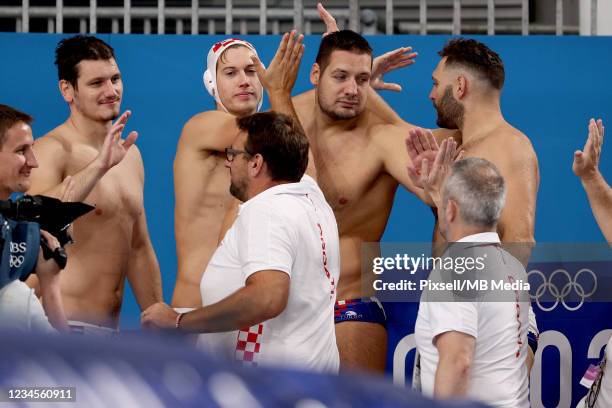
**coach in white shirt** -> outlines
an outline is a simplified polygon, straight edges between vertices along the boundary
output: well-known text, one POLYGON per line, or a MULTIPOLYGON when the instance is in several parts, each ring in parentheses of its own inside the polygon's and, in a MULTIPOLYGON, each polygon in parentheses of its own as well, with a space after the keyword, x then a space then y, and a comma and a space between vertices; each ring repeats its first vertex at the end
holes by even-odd
POLYGON ((201 291, 204 306, 191 312, 178 314, 164 303, 153 305, 143 313, 142 324, 166 328, 175 327, 185 332, 208 333, 200 337, 199 346, 208 351, 252 365, 264 364, 287 365, 325 372, 337 372, 340 365, 334 327, 334 308, 340 263, 338 230, 333 212, 315 181, 304 174, 308 161, 308 140, 297 123, 287 116, 272 111, 236 119, 241 132, 231 148, 226 149, 227 162, 231 175, 230 192, 243 203, 236 220, 213 255, 202 278, 201 291))
MULTIPOLYGON (((470 299, 470 295, 453 292, 448 296, 434 290, 424 290, 421 300, 415 330, 417 349, 421 356, 421 386, 424 393, 438 398, 469 397, 497 407, 528 408, 528 375, 525 362, 527 352, 528 300, 527 292, 494 290, 482 292, 470 299)), ((441 190, 441 201, 438 207, 438 215, 441 233, 451 245, 443 257, 456 256, 458 251, 468 252, 475 256, 484 256, 486 267, 476 275, 481 280, 489 282, 501 277, 504 283, 527 282, 525 271, 521 263, 501 248, 496 226, 505 202, 505 183, 495 166, 484 159, 466 158, 453 164, 441 190)), ((447 273, 434 268, 429 279, 461 278, 456 271, 447 273)))

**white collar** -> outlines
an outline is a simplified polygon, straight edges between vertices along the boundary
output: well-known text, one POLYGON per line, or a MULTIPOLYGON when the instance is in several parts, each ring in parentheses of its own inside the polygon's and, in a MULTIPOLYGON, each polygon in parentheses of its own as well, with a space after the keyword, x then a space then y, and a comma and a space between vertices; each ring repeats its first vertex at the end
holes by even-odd
POLYGON ((496 232, 482 232, 484 233, 479 233, 463 237, 455 242, 473 242, 496 243, 501 243, 499 236, 496 232))
POLYGON ((316 181, 309 176, 305 174, 299 182, 281 184, 268 188, 247 201, 241 204, 239 209, 239 213, 251 203, 262 199, 271 195, 286 194, 306 195, 315 189, 320 191, 316 181))

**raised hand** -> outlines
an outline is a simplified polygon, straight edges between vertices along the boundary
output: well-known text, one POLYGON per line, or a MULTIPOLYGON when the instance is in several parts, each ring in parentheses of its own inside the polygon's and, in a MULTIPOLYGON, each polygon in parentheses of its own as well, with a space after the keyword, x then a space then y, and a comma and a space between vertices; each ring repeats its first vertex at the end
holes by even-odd
MULTIPOLYGON (((461 154, 457 154, 457 143, 451 138, 445 140, 441 143, 432 166, 427 158, 422 159, 419 179, 425 191, 432 199, 436 207, 440 207, 442 199, 442 187, 444 182, 450 171, 452 164, 457 160, 461 158, 461 154)), ((416 174, 409 168, 407 169, 413 178, 416 174)))
POLYGON ((276 53, 267 70, 258 58, 254 54, 251 58, 255 66, 256 71, 260 81, 268 93, 276 93, 283 92, 290 93, 295 83, 299 69, 300 62, 304 52, 303 35, 298 35, 295 30, 288 33, 284 34, 282 38, 276 53))
POLYGON ((417 128, 409 130, 409 134, 405 141, 407 151, 411 161, 411 164, 407 167, 409 175, 415 185, 423 189, 421 178, 422 161, 426 158, 430 164, 435 161, 439 148, 436 140, 431 131, 427 129, 417 128))
POLYGON ((130 147, 134 144, 138 136, 137 132, 134 131, 130 132, 126 139, 121 138, 122 132, 132 111, 125 111, 111 127, 105 138, 102 148, 97 158, 101 165, 103 170, 108 170, 122 161, 130 147))
POLYGON ((335 18, 325 9, 321 3, 317 3, 317 8, 319 16, 326 26, 326 32, 322 35, 324 37, 331 33, 339 31, 335 18))
POLYGON ((593 177, 599 173, 598 166, 602 148, 605 128, 601 119, 595 121, 595 119, 590 119, 588 130, 588 138, 582 151, 580 150, 575 151, 573 164, 572 168, 574 172, 578 177, 585 178, 593 177))
POLYGON ((416 63, 415 58, 419 55, 415 52, 412 52, 412 47, 404 47, 388 52, 377 57, 373 60, 372 75, 370 81, 372 88, 379 90, 384 89, 398 92, 402 90, 401 85, 394 83, 386 83, 383 78, 385 74, 394 70, 408 66, 416 63))

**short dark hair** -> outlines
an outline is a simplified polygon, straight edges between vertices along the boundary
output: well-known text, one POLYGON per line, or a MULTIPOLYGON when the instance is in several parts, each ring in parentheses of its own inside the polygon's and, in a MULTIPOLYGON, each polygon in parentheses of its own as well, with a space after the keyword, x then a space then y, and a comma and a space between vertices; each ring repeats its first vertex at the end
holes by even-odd
POLYGON ((237 124, 240 130, 247 132, 248 136, 245 145, 245 149, 250 155, 261 154, 266 162, 271 178, 276 181, 298 182, 302 177, 306 169, 308 162, 309 143, 298 121, 286 115, 272 111, 255 114, 237 119, 237 124))
POLYGON ((487 80, 492 87, 498 90, 502 89, 504 83, 505 77, 504 65, 499 55, 484 44, 474 39, 457 38, 448 41, 444 48, 438 54, 442 57, 447 57, 446 66, 461 66, 469 69, 487 80))
POLYGON ((0 104, 0 149, 5 141, 7 131, 16 124, 20 122, 30 125, 33 120, 33 117, 27 114, 17 110, 7 105, 0 104))
POLYGON ((55 51, 55 64, 58 69, 58 74, 59 80, 66 80, 76 88, 77 84, 78 74, 77 65, 83 60, 108 60, 116 57, 113 48, 101 39, 91 36, 77 35, 72 37, 61 40, 58 44, 55 51))
POLYGON ((329 59, 333 51, 340 50, 353 52, 359 54, 367 54, 371 57, 373 51, 367 40, 359 34, 350 30, 342 30, 328 34, 322 40, 316 58, 316 62, 319 66, 321 72, 323 72, 325 68, 329 63, 329 59))

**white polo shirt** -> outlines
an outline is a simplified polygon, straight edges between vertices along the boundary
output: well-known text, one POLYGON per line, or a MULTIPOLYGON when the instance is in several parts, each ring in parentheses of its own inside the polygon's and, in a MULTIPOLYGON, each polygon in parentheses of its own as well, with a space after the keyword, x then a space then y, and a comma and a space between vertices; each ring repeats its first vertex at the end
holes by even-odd
MULTIPOLYGON (((436 336, 451 331, 455 331, 468 334, 476 339, 473 361, 469 375, 467 397, 484 402, 495 407, 528 408, 528 375, 525 361, 527 353, 528 301, 511 302, 489 301, 456 302, 436 301, 431 300, 432 293, 425 290, 422 295, 415 330, 416 345, 421 357, 421 385, 424 394, 433 396, 435 377, 439 356, 435 342, 436 336)), ((511 276, 516 280, 527 282, 526 273, 521 263, 500 247, 492 247, 486 250, 488 256, 487 265, 498 265, 503 268, 504 276, 511 276)), ((465 237, 456 242, 469 242, 500 243, 499 236, 495 233, 482 233, 465 237)), ((490 292, 494 298, 495 293, 490 292)))
POLYGON ((339 358, 334 329, 334 306, 340 269, 339 238, 335 217, 322 192, 314 180, 305 175, 299 183, 282 184, 268 189, 243 204, 236 220, 213 255, 203 275, 200 286, 204 307, 219 302, 244 286, 247 278, 258 271, 275 270, 287 273, 291 278, 287 306, 280 315, 261 324, 238 331, 204 334, 199 337, 198 345, 203 349, 213 353, 255 365, 260 364, 288 365, 324 372, 338 372, 339 358))

